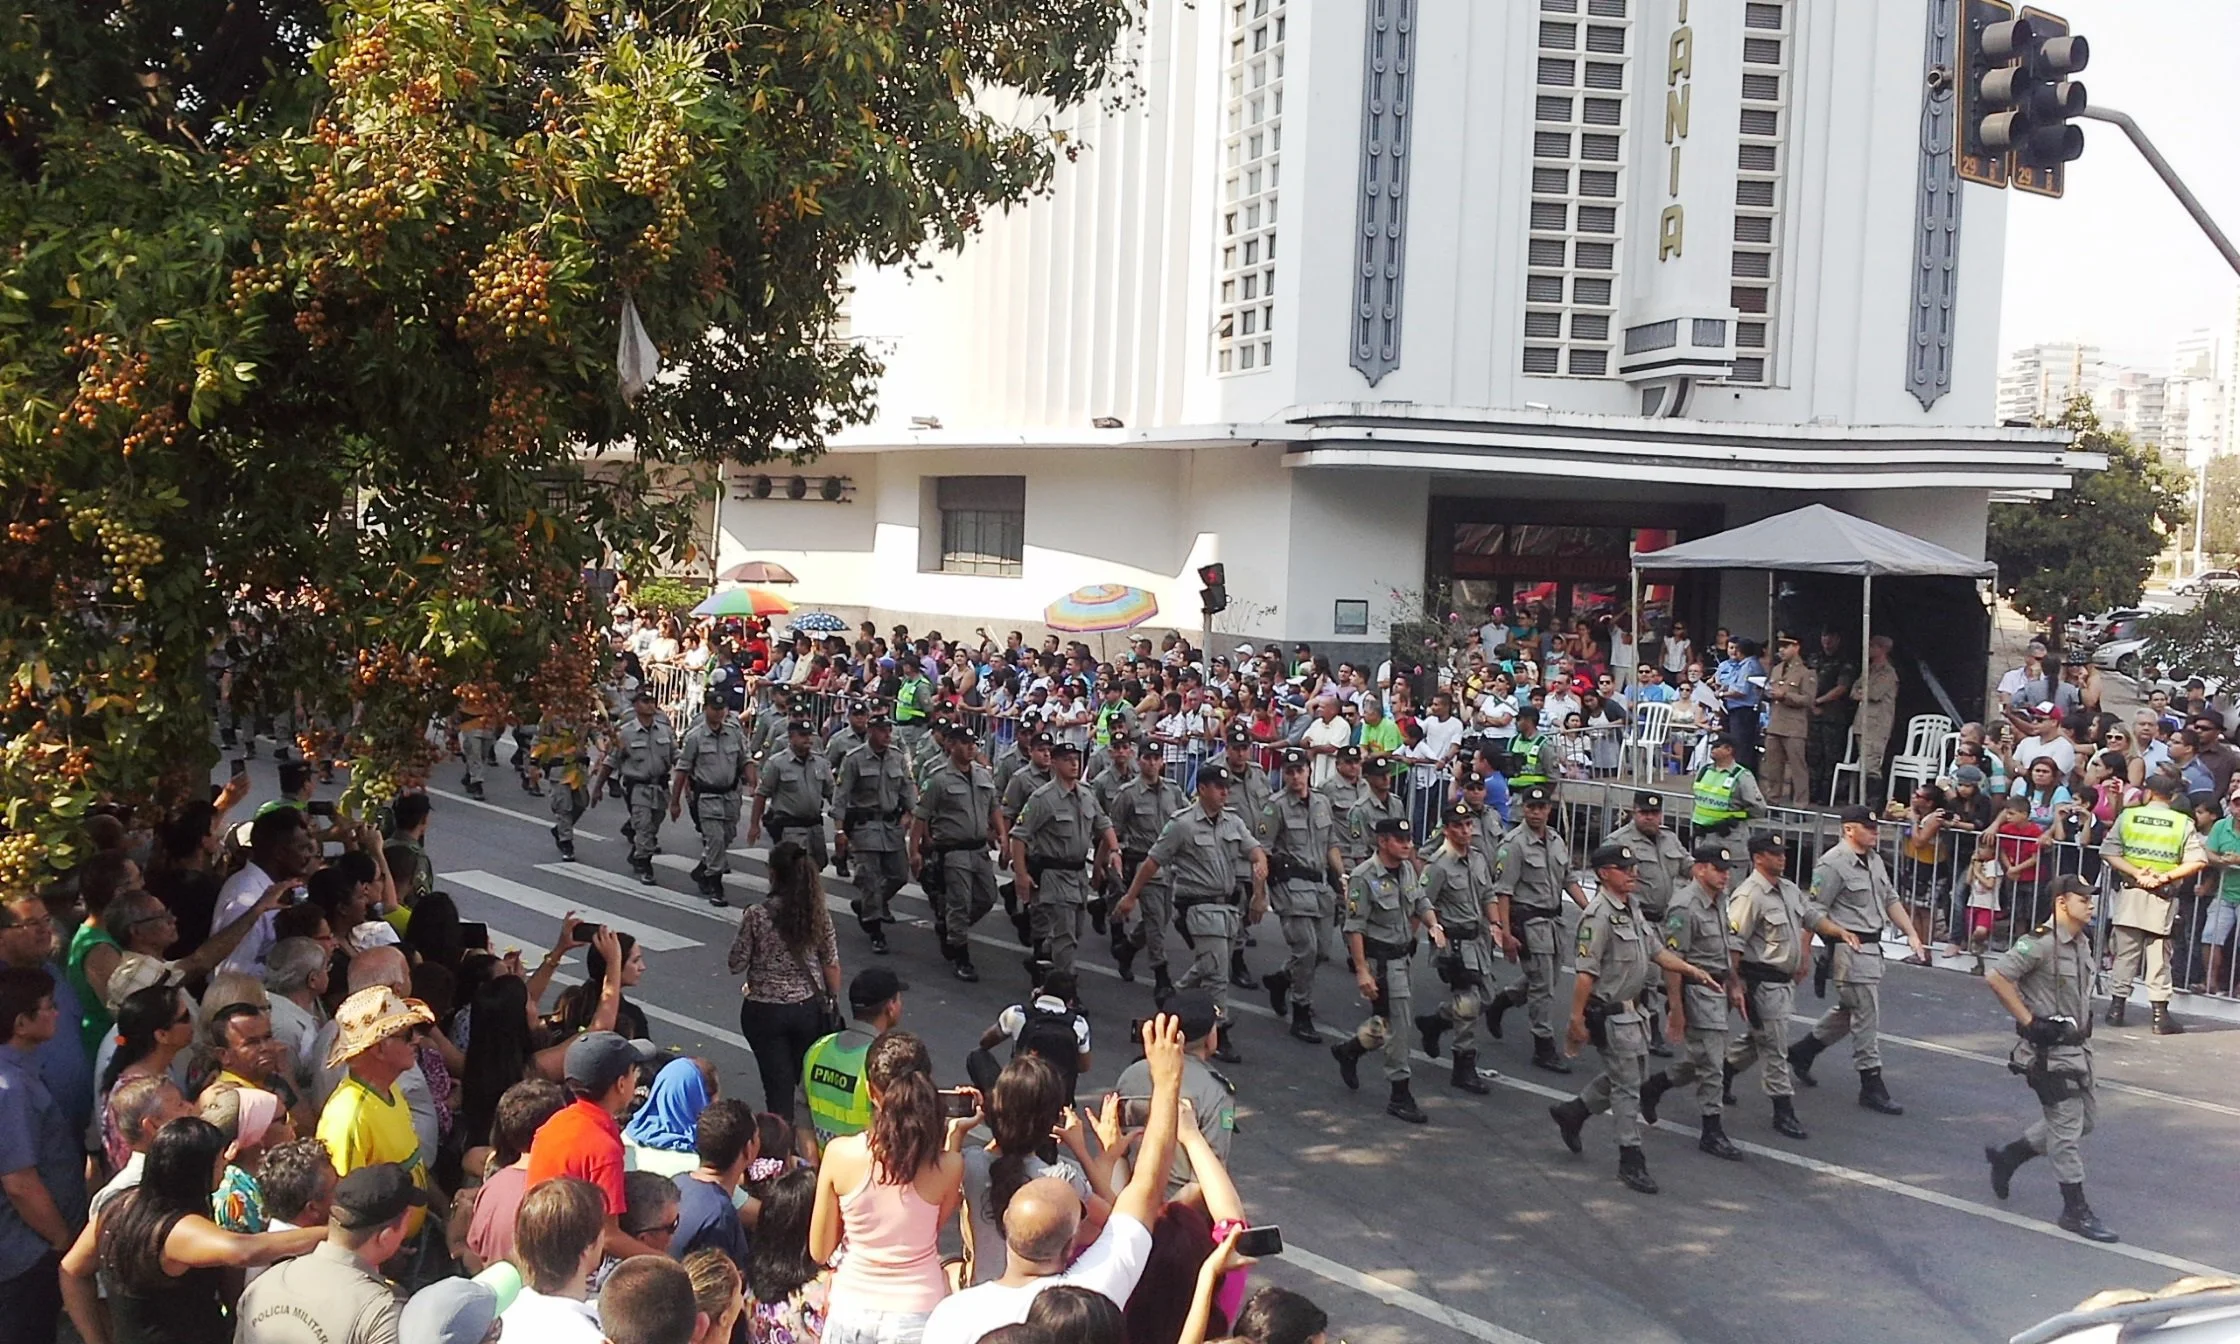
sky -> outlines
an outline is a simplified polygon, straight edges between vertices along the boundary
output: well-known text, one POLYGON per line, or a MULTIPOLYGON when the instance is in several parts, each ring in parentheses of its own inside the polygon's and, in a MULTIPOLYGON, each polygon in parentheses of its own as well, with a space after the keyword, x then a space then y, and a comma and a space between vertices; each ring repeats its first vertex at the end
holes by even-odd
MULTIPOLYGON (((2085 157, 2069 166, 2065 197, 2054 200, 2010 190, 2000 355, 2038 342, 2079 340, 2098 345, 2110 361, 2151 369, 2166 369, 2172 340, 2200 327, 2217 329, 2228 362, 2234 337, 2236 276, 2117 126, 2085 121, 2085 157)), ((2240 47, 2240 0, 2045 0, 2044 8, 2062 15, 2091 42, 2091 61, 2081 76, 2092 103, 2130 113, 2227 234, 2240 242, 2240 127, 2225 80, 2240 47)))

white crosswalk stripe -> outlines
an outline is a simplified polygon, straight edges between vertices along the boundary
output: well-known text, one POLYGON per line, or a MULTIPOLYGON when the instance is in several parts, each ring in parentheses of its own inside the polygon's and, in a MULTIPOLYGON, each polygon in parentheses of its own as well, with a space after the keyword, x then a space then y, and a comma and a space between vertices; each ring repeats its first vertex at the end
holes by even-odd
MULTIPOLYGON (((541 818, 520 812, 500 805, 474 799, 462 794, 441 789, 431 788, 426 791, 433 797, 439 797, 460 805, 498 814, 519 822, 540 826, 548 829, 553 824, 549 816, 541 818)), ((575 838, 603 842, 610 838, 605 835, 578 828, 574 830, 575 838)))
POLYGON ((443 872, 440 879, 558 919, 573 909, 579 919, 600 923, 627 934, 649 952, 662 952, 702 946, 702 942, 684 937, 657 926, 646 924, 478 869, 443 872))
POLYGON ((581 864, 546 863, 535 865, 538 871, 567 878, 670 910, 730 926, 736 926, 739 913, 710 906, 704 899, 687 896, 656 886, 647 886, 631 878, 581 864))

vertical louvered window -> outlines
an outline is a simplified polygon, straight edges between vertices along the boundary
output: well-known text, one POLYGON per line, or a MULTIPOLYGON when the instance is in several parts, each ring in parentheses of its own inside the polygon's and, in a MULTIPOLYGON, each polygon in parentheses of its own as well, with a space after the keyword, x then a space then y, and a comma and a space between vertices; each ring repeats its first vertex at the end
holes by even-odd
POLYGON ((1626 156, 1627 74, 1631 40, 1631 0, 1539 0, 1531 145, 1533 154, 1521 368, 1525 373, 1596 377, 1609 375, 1617 271, 1621 250, 1622 186, 1626 156))
POLYGON ((1222 146, 1222 185, 1218 206, 1214 362, 1218 374, 1261 371, 1271 363, 1276 316, 1275 295, 1287 0, 1226 0, 1226 104, 1222 146))
POLYGON ((1781 234, 1791 97, 1794 0, 1749 0, 1744 6, 1744 57, 1739 118, 1737 197, 1731 263, 1731 302, 1737 310, 1736 359, 1729 383, 1768 384, 1775 378, 1778 287, 1782 269, 1781 234))

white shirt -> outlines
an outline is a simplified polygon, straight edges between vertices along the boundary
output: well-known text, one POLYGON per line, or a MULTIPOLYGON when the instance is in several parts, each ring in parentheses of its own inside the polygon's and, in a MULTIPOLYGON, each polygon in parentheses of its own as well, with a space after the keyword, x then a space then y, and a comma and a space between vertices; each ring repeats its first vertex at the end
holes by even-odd
POLYGON ((2011 703, 2014 697, 2022 688, 2029 678, 2025 668, 2017 667, 2003 673, 1997 685, 1996 690, 2003 703, 2011 703))
POLYGON ((269 994, 271 1026, 274 1038, 288 1047, 289 1055, 282 1067, 287 1076, 297 1085, 299 1092, 307 1092, 314 1088, 325 1056, 320 1051, 321 1020, 279 993, 269 994))
MULTIPOLYGON (((276 1217, 270 1217, 267 1221, 266 1231, 274 1233, 299 1230, 298 1225, 276 1217)), ((248 1267, 244 1277, 244 1286, 254 1282, 273 1265, 248 1267)))
POLYGON ((2033 736, 2022 741, 2013 752, 2014 774, 2017 779, 2026 777, 2030 763, 2041 757, 2047 757, 2053 760, 2060 770, 2064 783, 2076 767, 2076 746, 2064 736, 2057 736, 2050 741, 2042 741, 2033 736))
POLYGON ((1457 749, 1466 730, 1460 718, 1441 718, 1427 714, 1418 720, 1425 735, 1423 745, 1427 750, 1430 759, 1445 760, 1457 749))
POLYGON ((924 1328, 921 1344, 974 1344, 994 1329, 1024 1321, 1035 1298, 1045 1289, 1060 1285, 1080 1286, 1099 1293, 1123 1308, 1142 1276, 1153 1243, 1148 1227, 1128 1214, 1114 1213, 1095 1242, 1063 1272, 1014 1287, 991 1281, 947 1297, 934 1309, 924 1328))
POLYGON ((1560 693, 1551 692, 1544 697, 1541 722, 1544 731, 1553 732, 1561 729, 1569 715, 1575 713, 1583 714, 1583 704, 1575 694, 1567 691, 1560 693))
MULTIPOLYGON (((1078 1053, 1085 1054, 1091 1053, 1091 1030, 1086 1016, 1072 1009, 1064 1000, 1047 995, 1037 995, 1032 1006, 1047 1013, 1071 1015, 1078 1053)), ((1006 1007, 999 1014, 996 1025, 1006 1038, 1016 1041, 1026 1021, 1026 1009, 1024 1005, 1014 1004, 1006 1007)))
POLYGON ((1514 738, 1515 706, 1506 698, 1489 692, 1480 698, 1477 708, 1480 722, 1487 730, 1489 736, 1499 739, 1514 738))
POLYGON ((511 1305, 500 1315, 505 1335, 542 1344, 603 1344, 604 1336, 594 1304, 567 1298, 543 1295, 524 1285, 511 1305))
POLYGON ((1690 640, 1668 636, 1663 642, 1662 665, 1664 669, 1675 677, 1686 670, 1692 652, 1690 640))
MULTIPOLYGON (((252 861, 224 883, 217 897, 211 924, 212 929, 223 929, 251 909, 272 885, 274 879, 252 861)), ((277 911, 268 911, 246 932, 233 952, 222 962, 222 969, 244 972, 262 978, 264 956, 275 938, 273 927, 277 911)))
MULTIPOLYGON (((1310 724, 1301 739, 1306 746, 1342 747, 1350 744, 1353 736, 1352 726, 1342 717, 1334 717, 1326 723, 1318 720, 1310 724)), ((1335 776, 1336 758, 1334 754, 1312 756, 1310 764, 1312 786, 1319 787, 1335 776)))

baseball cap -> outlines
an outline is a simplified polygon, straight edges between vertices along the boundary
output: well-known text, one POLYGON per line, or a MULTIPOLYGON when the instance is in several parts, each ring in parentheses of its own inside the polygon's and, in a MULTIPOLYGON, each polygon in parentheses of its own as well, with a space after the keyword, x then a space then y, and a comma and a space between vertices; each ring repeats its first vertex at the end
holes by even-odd
POLYGON ((1631 868, 1638 865, 1638 861, 1631 847, 1621 842, 1606 842, 1595 848, 1590 857, 1590 866, 1597 869, 1606 867, 1631 868))
POLYGON ((884 967, 872 967, 857 974, 849 984, 848 996, 851 1007, 859 1009, 877 1007, 911 987, 894 972, 884 967))
POLYGON ((332 1201, 332 1217, 348 1228, 375 1227, 392 1221, 410 1209, 428 1207, 428 1195, 416 1185, 405 1167, 394 1163, 377 1163, 357 1168, 337 1182, 332 1201))
POLYGON ((651 1062, 660 1053, 651 1041, 627 1039, 612 1031, 594 1031, 580 1036, 570 1043, 565 1053, 563 1073, 566 1081, 586 1090, 592 1096, 601 1095, 638 1064, 651 1062))
POLYGON ((1234 651, 1237 655, 1246 656, 1253 656, 1257 654, 1257 650, 1254 644, 1247 642, 1238 645, 1234 651))
POLYGON ((1167 1002, 1164 1011, 1179 1018, 1182 1035, 1185 1041, 1201 1040, 1216 1028, 1218 1016, 1211 993, 1193 989, 1176 993, 1167 1002))
POLYGON ((1694 862, 1711 863, 1725 865, 1734 862, 1735 852, 1730 842, 1715 839, 1698 842, 1691 851, 1691 857, 1694 862))
POLYGON ((404 1307, 397 1328, 398 1338, 411 1344, 480 1344, 500 1311, 498 1293, 488 1285, 472 1279, 454 1277, 433 1282, 412 1295, 404 1307))
POLYGON ((1956 784, 1969 784, 1980 785, 1985 779, 1985 772, 1975 765, 1961 765, 1954 770, 1953 779, 1956 784))
POLYGON ((2050 701, 2041 701, 2027 711, 2027 716, 2032 719, 2050 719, 2058 717, 2057 707, 2050 701))

